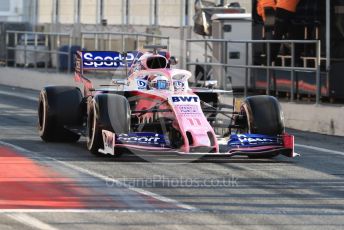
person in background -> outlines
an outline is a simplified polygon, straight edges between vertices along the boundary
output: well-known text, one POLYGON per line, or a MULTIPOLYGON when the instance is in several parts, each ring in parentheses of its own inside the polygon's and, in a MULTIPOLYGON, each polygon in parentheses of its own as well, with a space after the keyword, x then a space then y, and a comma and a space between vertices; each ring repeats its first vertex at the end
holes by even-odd
POLYGON ((258 0, 257 3, 257 15, 261 17, 263 23, 262 34, 262 39, 272 40, 273 38, 273 32, 275 21, 275 14, 276 0, 258 0))
MULTIPOLYGON (((297 6, 299 4, 300 0, 277 0, 275 11, 275 22, 273 38, 275 40, 281 40, 287 38, 287 34, 291 31, 292 25, 292 20, 295 15, 297 6)), ((271 60, 275 62, 280 48, 280 44, 273 44, 271 50, 271 60)))
POLYGON ((266 13, 265 15, 266 10, 264 9, 270 8, 275 9, 276 7, 276 0, 258 0, 257 5, 257 14, 262 17, 264 24, 266 21, 266 13))

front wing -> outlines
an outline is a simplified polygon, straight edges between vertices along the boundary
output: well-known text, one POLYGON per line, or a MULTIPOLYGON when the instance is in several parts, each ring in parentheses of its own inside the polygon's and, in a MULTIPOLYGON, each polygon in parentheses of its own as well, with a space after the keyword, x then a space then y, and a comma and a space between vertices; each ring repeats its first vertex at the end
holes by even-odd
POLYGON ((171 152, 183 155, 192 155, 215 156, 228 156, 228 157, 240 155, 256 157, 263 156, 271 156, 280 154, 289 157, 295 157, 299 155, 294 152, 294 136, 287 134, 279 136, 271 136, 252 134, 239 134, 233 135, 229 138, 228 143, 220 148, 220 152, 195 151, 191 152, 182 152, 178 149, 171 148, 168 140, 161 134, 145 132, 139 133, 121 134, 117 135, 114 133, 106 130, 102 130, 104 148, 98 151, 104 154, 116 155, 115 148, 120 147, 131 149, 143 150, 151 152, 171 152))

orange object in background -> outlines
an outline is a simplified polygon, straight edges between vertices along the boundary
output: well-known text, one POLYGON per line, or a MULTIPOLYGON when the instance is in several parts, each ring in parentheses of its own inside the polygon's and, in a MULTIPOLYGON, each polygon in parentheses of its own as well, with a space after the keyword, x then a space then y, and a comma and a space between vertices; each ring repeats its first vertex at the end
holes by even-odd
POLYGON ((265 18, 266 19, 264 8, 270 7, 275 8, 276 8, 276 0, 258 0, 257 7, 257 14, 262 17, 265 22, 265 18))
POLYGON ((295 13, 296 12, 296 8, 300 0, 278 0, 276 6, 276 8, 279 8, 287 10, 287 11, 295 13))

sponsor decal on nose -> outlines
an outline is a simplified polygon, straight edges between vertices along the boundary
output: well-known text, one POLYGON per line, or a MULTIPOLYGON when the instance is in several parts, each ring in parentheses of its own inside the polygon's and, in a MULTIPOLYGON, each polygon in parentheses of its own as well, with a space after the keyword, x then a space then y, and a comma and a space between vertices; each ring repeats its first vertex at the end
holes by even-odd
POLYGON ((198 97, 196 96, 172 96, 171 99, 172 97, 172 102, 175 103, 191 102, 193 102, 197 103, 198 101, 198 97))

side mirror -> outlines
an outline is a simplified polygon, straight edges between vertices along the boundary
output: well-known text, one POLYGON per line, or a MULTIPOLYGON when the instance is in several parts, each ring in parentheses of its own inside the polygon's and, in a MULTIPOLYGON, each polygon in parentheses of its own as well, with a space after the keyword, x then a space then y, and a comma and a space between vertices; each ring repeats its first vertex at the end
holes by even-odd
POLYGON ((123 79, 112 79, 111 83, 112 81, 112 84, 117 85, 127 85, 128 84, 127 80, 123 79))
POLYGON ((204 82, 205 87, 209 88, 212 89, 210 88, 215 88, 217 86, 218 82, 217 80, 208 80, 204 82))
POLYGON ((176 57, 175 56, 171 56, 169 61, 170 65, 177 65, 178 63, 178 61, 176 57))

